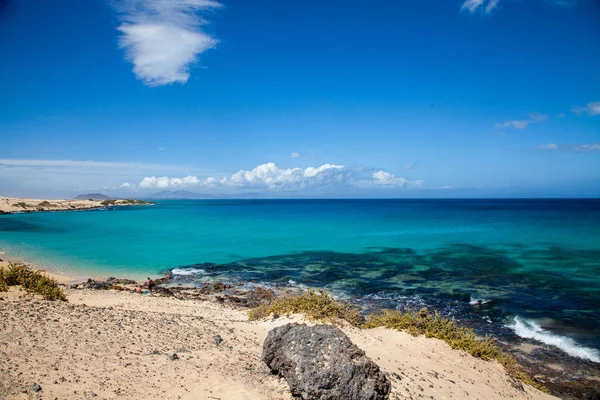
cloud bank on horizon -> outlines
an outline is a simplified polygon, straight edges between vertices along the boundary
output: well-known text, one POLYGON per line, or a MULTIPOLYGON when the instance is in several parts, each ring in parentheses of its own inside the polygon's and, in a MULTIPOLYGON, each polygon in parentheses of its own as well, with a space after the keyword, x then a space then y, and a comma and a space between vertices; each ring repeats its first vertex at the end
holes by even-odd
POLYGON ((363 189, 378 187, 383 187, 403 189, 425 188, 424 182, 420 180, 410 180, 396 176, 386 171, 360 167, 349 167, 342 165, 326 164, 316 167, 299 168, 299 167, 283 169, 278 167, 275 163, 271 162, 256 166, 250 170, 241 170, 231 175, 220 178, 210 177, 203 179, 190 175, 180 178, 164 176, 160 177, 154 176, 144 177, 137 185, 127 182, 121 185, 121 188, 134 189, 178 189, 201 188, 205 189, 224 188, 231 188, 240 190, 293 191, 311 189, 338 188, 351 187, 363 189))

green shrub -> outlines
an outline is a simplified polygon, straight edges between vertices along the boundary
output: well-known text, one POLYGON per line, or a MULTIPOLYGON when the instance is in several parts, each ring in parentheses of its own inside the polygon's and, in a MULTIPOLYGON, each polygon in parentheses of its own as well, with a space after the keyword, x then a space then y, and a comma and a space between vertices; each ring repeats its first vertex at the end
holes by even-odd
POLYGON ((17 202, 19 203, 14 203, 13 205, 14 207, 27 208, 28 206, 28 204, 24 202, 17 202))
POLYGON ((8 267, 0 267, 0 291, 6 291, 9 286, 21 285, 27 292, 39 294, 46 300, 56 300, 67 301, 63 291, 59 286, 57 281, 41 272, 32 270, 24 264, 9 263, 8 267))
POLYGON ((47 201, 43 201, 38 204, 38 207, 50 207, 54 206, 53 204, 47 201))
POLYGON ((109 206, 117 204, 115 200, 105 200, 100 203, 100 204, 104 206, 109 206))
POLYGON ((360 326, 364 319, 360 314, 358 309, 341 303, 332 298, 329 294, 321 290, 317 292, 310 290, 298 295, 278 298, 271 301, 267 301, 256 308, 249 311, 248 315, 250 320, 255 320, 264 318, 271 314, 303 314, 310 319, 318 321, 323 321, 337 323, 343 320, 354 326, 360 326))

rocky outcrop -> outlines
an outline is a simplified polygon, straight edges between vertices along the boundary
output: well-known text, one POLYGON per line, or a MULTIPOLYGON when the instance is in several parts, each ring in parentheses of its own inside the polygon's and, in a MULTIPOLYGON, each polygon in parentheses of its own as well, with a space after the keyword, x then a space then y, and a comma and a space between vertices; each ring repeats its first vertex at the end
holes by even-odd
POLYGON ((289 384, 292 394, 305 399, 335 400, 339 399, 352 400, 380 400, 388 398, 391 388, 390 382, 375 363, 367 357, 364 352, 351 342, 347 336, 337 327, 328 325, 318 325, 310 327, 304 324, 294 324, 283 325, 270 331, 264 343, 262 358, 272 371, 283 376, 289 384))

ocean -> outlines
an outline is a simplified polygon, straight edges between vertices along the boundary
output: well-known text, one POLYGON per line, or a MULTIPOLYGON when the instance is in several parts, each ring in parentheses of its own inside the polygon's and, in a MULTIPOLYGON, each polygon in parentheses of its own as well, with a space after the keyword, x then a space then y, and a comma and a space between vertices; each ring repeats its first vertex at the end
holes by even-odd
POLYGON ((140 279, 172 271, 178 283, 197 284, 206 281, 255 282, 262 285, 324 287, 335 295, 353 302, 364 309, 432 307, 473 327, 480 333, 490 333, 503 338, 520 337, 555 346, 571 356, 600 363, 600 199, 499 199, 387 200, 178 200, 160 201, 154 206, 111 208, 103 210, 0 215, 0 249, 25 261, 79 276, 113 276, 140 279))

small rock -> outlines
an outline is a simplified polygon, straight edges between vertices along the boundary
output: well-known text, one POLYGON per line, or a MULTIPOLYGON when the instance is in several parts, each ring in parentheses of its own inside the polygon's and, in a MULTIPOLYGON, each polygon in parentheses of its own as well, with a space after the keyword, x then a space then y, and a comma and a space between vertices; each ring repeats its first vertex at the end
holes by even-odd
POLYGON ((156 350, 152 350, 149 354, 150 355, 160 355, 161 353, 161 352, 155 349, 156 350))
POLYGON ((35 383, 31 385, 31 391, 36 392, 36 393, 41 391, 42 389, 40 385, 36 383, 35 383))
POLYGON ((222 337, 220 335, 216 335, 214 338, 214 341, 217 346, 221 344, 223 341, 222 337))
POLYGON ((170 356, 170 360, 172 361, 179 360, 179 358, 177 354, 172 354, 174 355, 170 356))

